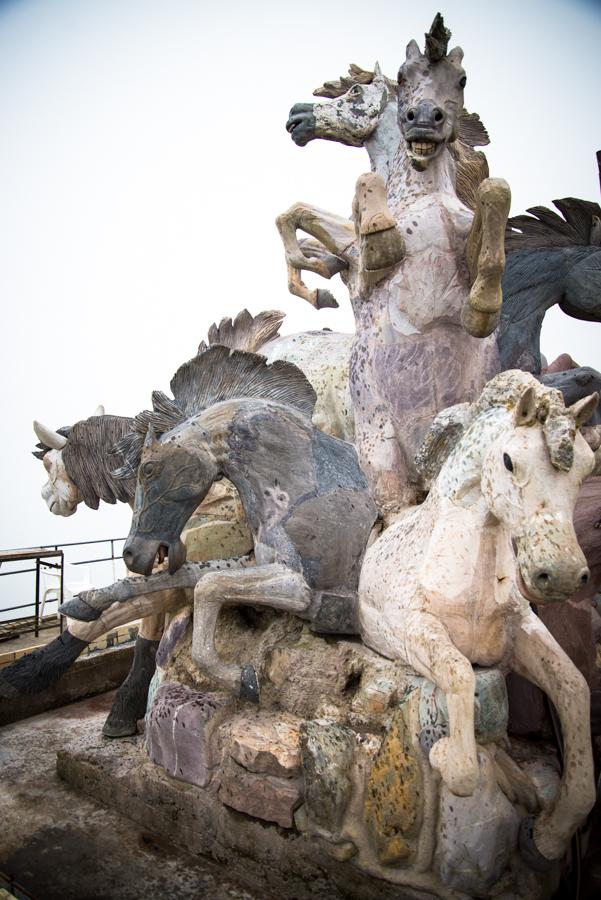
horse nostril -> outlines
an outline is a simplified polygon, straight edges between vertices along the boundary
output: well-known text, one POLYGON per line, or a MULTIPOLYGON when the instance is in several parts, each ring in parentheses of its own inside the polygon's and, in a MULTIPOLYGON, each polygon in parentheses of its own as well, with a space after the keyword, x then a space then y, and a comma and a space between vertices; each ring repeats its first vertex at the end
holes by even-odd
POLYGON ((548 572, 543 571, 536 574, 536 580, 541 587, 546 587, 549 581, 549 576, 548 572))
POLYGON ((132 550, 124 550, 123 555, 123 559, 127 567, 130 568, 134 558, 132 550))
POLYGON ((583 572, 580 577, 580 582, 583 586, 587 584, 590 576, 590 571, 587 567, 583 572))
POLYGON ((409 122, 414 121, 415 117, 415 111, 414 109, 410 109, 407 113, 406 117, 409 122))
POLYGON ((438 124, 439 124, 444 120, 444 116, 443 112, 439 109, 437 109, 434 114, 434 121, 438 124))

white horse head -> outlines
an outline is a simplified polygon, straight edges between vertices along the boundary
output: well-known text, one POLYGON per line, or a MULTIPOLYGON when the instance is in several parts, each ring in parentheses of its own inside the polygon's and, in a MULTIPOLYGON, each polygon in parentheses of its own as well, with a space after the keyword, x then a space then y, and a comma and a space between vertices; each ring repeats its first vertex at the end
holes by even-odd
POLYGON ((362 147, 377 126, 381 116, 388 104, 395 101, 394 87, 382 74, 377 62, 372 73, 351 65, 351 75, 335 82, 327 82, 313 93, 331 98, 319 103, 299 103, 292 107, 286 127, 295 143, 302 147, 315 138, 335 141, 351 146, 362 147))
POLYGON ((528 599, 538 603, 565 600, 586 583, 590 575, 584 555, 578 544, 572 521, 573 510, 582 482, 591 474, 594 464, 594 454, 578 430, 595 411, 599 395, 593 394, 566 408, 560 392, 542 385, 532 375, 516 370, 501 373, 488 383, 477 403, 470 406, 471 422, 466 429, 466 406, 445 411, 441 416, 442 428, 434 426, 439 450, 455 429, 456 446, 443 466, 435 489, 464 505, 471 505, 480 495, 488 511, 505 529, 511 540, 516 558, 516 579, 519 590, 528 599))

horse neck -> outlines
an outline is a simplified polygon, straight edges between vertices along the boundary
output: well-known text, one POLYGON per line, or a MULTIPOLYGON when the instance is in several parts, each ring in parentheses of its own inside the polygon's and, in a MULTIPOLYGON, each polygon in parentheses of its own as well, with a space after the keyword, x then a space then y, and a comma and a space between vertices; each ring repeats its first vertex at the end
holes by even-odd
POLYGON ((371 170, 383 177, 387 183, 394 160, 398 151, 401 135, 398 123, 397 100, 395 96, 386 106, 379 118, 376 127, 364 143, 370 159, 371 170))
POLYGON ((452 195, 456 198, 455 179, 455 165, 449 150, 445 147, 429 164, 425 171, 419 171, 414 168, 408 155, 405 141, 400 139, 395 157, 392 163, 390 175, 388 182, 388 201, 392 211, 397 212, 404 207, 408 206, 411 202, 435 193, 443 193, 452 195))
POLYGON ((488 513, 481 490, 481 478, 484 455, 489 446, 508 426, 509 411, 502 407, 495 407, 484 411, 478 415, 443 464, 431 493, 438 501, 447 501, 482 514, 482 518, 486 518, 488 513))

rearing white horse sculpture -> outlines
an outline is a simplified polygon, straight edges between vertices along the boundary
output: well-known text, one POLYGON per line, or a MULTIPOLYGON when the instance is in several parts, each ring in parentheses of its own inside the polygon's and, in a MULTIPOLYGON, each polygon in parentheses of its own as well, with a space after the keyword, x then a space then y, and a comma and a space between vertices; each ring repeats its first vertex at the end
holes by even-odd
POLYGON ((366 644, 388 658, 401 659, 446 692, 451 736, 440 739, 430 750, 430 760, 452 792, 460 796, 472 795, 479 777, 474 727, 474 666, 506 666, 539 686, 551 699, 560 715, 565 748, 564 771, 557 800, 537 818, 533 832, 536 848, 548 861, 562 856, 573 832, 594 805, 595 791, 589 722, 589 691, 586 681, 529 606, 529 601, 540 603, 567 600, 590 576, 572 526, 572 512, 581 485, 593 468, 593 453, 577 430, 593 413, 599 400, 596 393, 566 409, 559 392, 541 385, 529 374, 512 369, 493 378, 474 404, 463 404, 441 412, 430 428, 419 461, 430 475, 454 442, 425 502, 387 529, 366 553, 360 579, 359 610, 362 636, 366 644))

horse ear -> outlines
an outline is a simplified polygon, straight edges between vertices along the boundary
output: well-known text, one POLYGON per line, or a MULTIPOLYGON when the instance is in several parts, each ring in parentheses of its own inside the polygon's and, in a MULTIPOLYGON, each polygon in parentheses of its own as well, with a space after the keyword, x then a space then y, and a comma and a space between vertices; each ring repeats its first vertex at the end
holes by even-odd
POLYGON ((414 61, 418 59, 422 56, 419 46, 414 39, 409 42, 406 48, 406 62, 414 61))
POLYGON ((461 65, 464 55, 464 53, 461 47, 457 46, 450 51, 447 55, 447 59, 453 63, 461 65))
POLYGON ((536 401, 534 389, 531 385, 522 394, 514 410, 514 423, 515 427, 532 425, 536 420, 536 401))
POLYGON ((156 440, 155 435, 154 429, 152 425, 149 425, 144 442, 143 447, 144 449, 148 449, 152 447, 156 440))
POLYGON ((382 75, 382 73, 380 65, 378 61, 376 61, 374 65, 374 69, 373 74, 374 74, 374 78, 383 76, 382 75))
POLYGON ((101 403, 96 409, 93 414, 93 417, 97 417, 104 416, 105 414, 105 409, 104 407, 101 403))
POLYGON ((578 429, 591 418, 597 407, 599 400, 599 393, 595 392, 577 401, 567 409, 574 416, 578 429))

